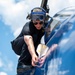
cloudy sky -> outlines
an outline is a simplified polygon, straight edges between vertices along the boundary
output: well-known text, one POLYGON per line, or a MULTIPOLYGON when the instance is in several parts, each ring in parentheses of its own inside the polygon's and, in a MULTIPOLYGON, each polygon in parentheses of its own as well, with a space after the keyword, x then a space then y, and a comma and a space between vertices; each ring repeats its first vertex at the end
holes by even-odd
MULTIPOLYGON (((12 51, 10 41, 14 39, 19 33, 23 26, 28 20, 26 20, 26 17, 29 12, 30 14, 30 11, 32 8, 40 6, 41 2, 41 0, 0 0, 0 75, 14 75, 16 74, 16 70, 17 62, 18 58, 14 52, 12 51)), ((74 0, 64 0, 66 1, 62 0, 49 0, 48 4, 50 8, 50 13, 49 11, 50 16, 52 16, 57 12, 64 8, 71 6, 74 6, 75 2, 74 0)))

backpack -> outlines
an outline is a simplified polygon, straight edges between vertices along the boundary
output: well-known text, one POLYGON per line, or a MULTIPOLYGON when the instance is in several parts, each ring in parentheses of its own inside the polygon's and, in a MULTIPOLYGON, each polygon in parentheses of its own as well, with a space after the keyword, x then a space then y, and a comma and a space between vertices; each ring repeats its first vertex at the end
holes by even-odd
POLYGON ((30 23, 31 22, 27 22, 24 26, 21 32, 17 38, 12 41, 11 40, 11 45, 12 49, 17 55, 21 55, 23 45, 27 43, 24 42, 24 37, 23 36, 28 33, 28 27, 30 23), (27 26, 26 28, 24 27, 27 26))
POLYGON ((25 43, 24 40, 21 39, 22 37, 15 39, 12 41, 11 42, 11 46, 13 51, 18 55, 22 54, 21 53, 23 44, 25 43))

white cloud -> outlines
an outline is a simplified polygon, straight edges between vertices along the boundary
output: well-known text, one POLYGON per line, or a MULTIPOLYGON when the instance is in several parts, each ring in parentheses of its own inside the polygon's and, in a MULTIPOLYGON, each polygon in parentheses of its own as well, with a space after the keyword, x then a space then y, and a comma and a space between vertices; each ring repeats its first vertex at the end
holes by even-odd
MULTIPOLYGON (((10 59, 9 60, 7 56, 0 55, 0 68, 4 71, 10 72, 8 71, 14 71, 14 64, 10 59), (8 68, 8 69, 7 70, 7 68, 8 68)), ((0 75, 1 75, 1 74, 0 73, 0 75)))
MULTIPOLYGON (((59 46, 61 51, 62 50, 62 52, 64 52, 70 49, 70 48, 72 49, 72 48, 75 48, 74 43, 75 43, 74 39, 75 31, 72 31, 72 33, 70 33, 70 35, 68 37, 61 40, 61 42, 59 43, 59 46), (66 47, 65 46, 66 45, 66 47), (73 47, 71 48, 71 47, 73 47), (70 43, 69 42, 70 42, 70 43), (64 49, 65 48, 65 49, 64 49)), ((74 49, 73 50, 74 50, 74 49)))
POLYGON ((59 67, 62 63, 62 58, 53 58, 55 59, 50 60, 48 64, 48 69, 47 74, 50 75, 58 75, 58 71, 59 73, 58 68, 59 68, 58 65, 59 67))
POLYGON ((14 33, 14 36, 17 37, 21 31, 22 29, 22 27, 18 28, 14 33))
POLYGON ((0 75, 6 75, 8 74, 4 72, 0 72, 0 75))
POLYGON ((3 70, 9 72, 9 71, 13 71, 14 69, 14 63, 12 61, 5 57, 3 63, 4 63, 3 66, 3 70), (7 68, 8 66, 8 70, 7 68), (7 64, 7 65, 6 66, 6 64, 7 64))
POLYGON ((59 46, 60 44, 60 47, 63 46, 63 48, 68 41, 70 39, 68 38, 64 39, 60 42, 59 46))
POLYGON ((2 14, 1 12, 2 18, 2 19, 6 25, 11 25, 12 30, 14 31, 19 27, 22 25, 23 26, 25 19, 25 9, 26 11, 28 7, 29 6, 25 5, 24 1, 22 1, 18 3, 12 2, 12 0, 5 0, 7 1, 1 0, 0 2, 1 6, 0 4, 1 8, 2 6, 1 10, 2 14))
POLYGON ((0 55, 1 57, 1 53, 0 51, 0 55))
POLYGON ((8 61, 6 66, 5 62, 4 64, 3 68, 4 66, 3 70, 9 72, 9 71, 13 71, 15 69, 13 68, 14 66, 12 61, 8 61), (7 70, 7 68, 8 68, 8 69, 7 70))
POLYGON ((75 4, 75 0, 64 0, 66 1, 58 0, 49 0, 48 5, 49 3, 50 11, 50 15, 52 15, 53 17, 54 14, 67 7, 74 6, 75 6, 74 2, 75 4))
POLYGON ((14 33, 18 28, 19 28, 23 26, 24 25, 26 21, 26 17, 28 13, 29 11, 30 13, 30 8, 31 10, 34 6, 38 6, 40 2, 38 0, 36 4, 36 0, 31 0, 33 1, 29 0, 20 0, 20 1, 16 3, 15 0, 0 0, 0 14, 2 19, 5 24, 10 26, 14 33))
MULTIPOLYGON (((24 23, 25 25, 27 13, 30 12, 31 9, 33 8, 41 5, 41 1, 43 0, 39 1, 35 0, 19 0, 16 4, 16 0, 0 0, 0 12, 1 18, 0 19, 2 19, 5 24, 10 26, 13 32, 17 31, 15 30, 19 31, 17 29, 21 27, 23 27, 24 23)), ((66 7, 74 5, 75 1, 73 0, 68 0, 64 1, 60 0, 49 0, 48 4, 50 8, 50 15, 52 16, 57 12, 62 9, 66 7)))
POLYGON ((0 51, 0 69, 3 65, 3 62, 1 58, 2 53, 0 51))
POLYGON ((0 58, 0 67, 4 66, 3 65, 3 62, 0 58))
POLYGON ((64 70, 66 71, 59 71, 59 75, 65 75, 71 71, 68 70, 64 70))

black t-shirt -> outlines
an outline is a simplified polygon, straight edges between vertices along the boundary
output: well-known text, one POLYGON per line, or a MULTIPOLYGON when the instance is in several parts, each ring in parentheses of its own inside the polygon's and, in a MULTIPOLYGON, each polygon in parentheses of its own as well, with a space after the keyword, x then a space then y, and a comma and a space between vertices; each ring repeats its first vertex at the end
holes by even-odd
POLYGON ((20 34, 17 38, 17 39, 22 38, 19 40, 22 40, 23 47, 22 48, 22 52, 19 59, 19 62, 25 64, 26 65, 30 65, 31 63, 31 56, 27 47, 26 43, 24 41, 24 37, 23 39, 24 35, 31 35, 33 38, 34 45, 35 47, 35 51, 37 47, 40 42, 41 38, 44 34, 44 28, 42 28, 39 30, 36 29, 32 22, 27 22, 24 26, 20 34), (24 43, 24 44, 23 45, 23 43, 24 43))

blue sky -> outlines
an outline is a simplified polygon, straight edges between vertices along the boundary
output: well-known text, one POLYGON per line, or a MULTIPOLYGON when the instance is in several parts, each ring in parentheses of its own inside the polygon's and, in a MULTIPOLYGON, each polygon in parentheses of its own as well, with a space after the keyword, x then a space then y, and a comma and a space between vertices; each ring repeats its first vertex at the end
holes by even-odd
MULTIPOLYGON (((17 38, 17 36, 21 30, 23 26, 28 20, 26 20, 26 17, 28 13, 29 13, 31 9, 35 7, 40 6, 41 0, 37 1, 39 0, 0 0, 0 75, 15 75, 16 73, 16 68, 17 64, 18 56, 12 51, 10 41, 13 40, 16 36, 17 38)), ((58 0, 49 0, 48 4, 49 4, 50 9, 50 13, 48 13, 52 16, 57 12, 62 9, 66 7, 73 6, 74 6, 75 1, 73 0, 64 0, 66 1, 58 0)))

